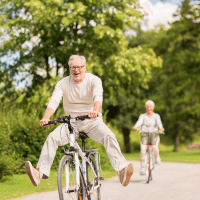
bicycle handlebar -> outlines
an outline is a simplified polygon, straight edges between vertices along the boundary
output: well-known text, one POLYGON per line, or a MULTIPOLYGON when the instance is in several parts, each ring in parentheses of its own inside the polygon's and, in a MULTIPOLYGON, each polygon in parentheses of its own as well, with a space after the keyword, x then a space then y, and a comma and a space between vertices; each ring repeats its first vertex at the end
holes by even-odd
POLYGON ((73 119, 70 115, 68 116, 57 117, 57 119, 55 120, 48 121, 48 123, 43 125, 43 126, 52 125, 50 124, 56 125, 58 123, 69 123, 74 122, 78 120, 84 121, 86 119, 92 119, 87 115, 78 116, 74 118, 73 119))
POLYGON ((165 135, 165 133, 163 131, 162 133, 156 132, 140 132, 142 133, 138 132, 140 131, 134 130, 134 132, 138 133, 142 134, 140 133, 147 134, 155 134, 156 133, 160 135, 161 134, 165 135))

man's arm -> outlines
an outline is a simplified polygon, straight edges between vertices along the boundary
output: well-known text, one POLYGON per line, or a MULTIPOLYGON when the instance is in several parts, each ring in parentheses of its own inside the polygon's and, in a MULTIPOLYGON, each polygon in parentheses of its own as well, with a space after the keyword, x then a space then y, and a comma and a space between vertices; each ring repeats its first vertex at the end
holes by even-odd
POLYGON ((100 102, 98 101, 97 100, 94 104, 94 107, 92 112, 90 112, 88 116, 93 119, 94 118, 96 118, 101 109, 102 106, 100 102))
POLYGON ((39 125, 42 126, 43 126, 43 125, 48 123, 49 120, 50 122, 50 117, 54 114, 54 110, 52 108, 48 107, 46 110, 42 120, 40 120, 39 125))

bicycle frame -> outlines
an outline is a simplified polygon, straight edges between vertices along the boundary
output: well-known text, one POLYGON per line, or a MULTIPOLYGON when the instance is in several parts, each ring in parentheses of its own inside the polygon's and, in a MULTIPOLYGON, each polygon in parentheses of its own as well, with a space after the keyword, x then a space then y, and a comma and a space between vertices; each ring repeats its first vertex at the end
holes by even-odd
POLYGON ((85 139, 89 137, 83 132, 79 132, 79 136, 82 140, 82 149, 79 145, 76 140, 76 134, 74 129, 71 123, 75 122, 78 120, 82 121, 86 119, 92 119, 88 115, 84 115, 73 118, 69 115, 67 116, 57 117, 57 119, 55 120, 48 121, 48 123, 42 126, 47 126, 52 124, 56 125, 58 123, 62 123, 66 124, 68 129, 67 133, 68 140, 70 147, 69 149, 65 149, 63 145, 65 155, 61 158, 58 170, 58 191, 60 199, 64 199, 64 193, 68 193, 68 197, 74 199, 70 193, 74 192, 75 198, 76 199, 80 197, 80 199, 85 199, 86 195, 89 200, 96 196, 100 200, 101 195, 100 194, 100 189, 101 185, 99 181, 104 179, 103 177, 99 177, 100 165, 100 156, 97 150, 91 148, 85 151, 85 139), (62 182, 63 182, 63 171, 65 175, 65 188, 62 182), (82 158, 80 162, 79 156, 82 158), (69 175, 72 174, 72 177, 69 175), (63 170, 64 167, 64 172, 63 170))
MULTIPOLYGON (((75 162, 76 170, 76 179, 77 187, 76 189, 78 190, 80 186, 80 173, 81 167, 80 162, 78 156, 79 154, 80 156, 82 161, 82 165, 83 171, 84 169, 83 175, 85 186, 87 186, 86 168, 86 163, 89 163, 90 166, 95 177, 94 176, 93 182, 93 186, 94 184, 95 178, 98 178, 99 176, 99 164, 97 163, 98 170, 97 168, 98 175, 96 173, 92 165, 92 164, 86 156, 86 153, 82 151, 82 150, 79 145, 75 140, 75 135, 74 133, 70 133, 70 148, 74 148, 74 146, 76 150, 75 151, 71 151, 68 153, 74 153, 75 162)), ((98 181, 98 185, 94 187, 94 186, 87 192, 92 194, 94 191, 96 189, 101 186, 100 185, 98 181)), ((71 177, 65 176, 67 180, 66 181, 66 192, 70 191, 69 190, 69 178, 71 177)), ((96 159, 97 162, 99 160, 97 156, 96 159)), ((67 168, 66 170, 68 170, 67 168)))
POLYGON ((145 164, 146 168, 145 166, 146 174, 145 172, 146 176, 146 182, 149 183, 150 181, 151 179, 152 181, 152 170, 154 169, 154 165, 155 163, 153 158, 154 158, 153 146, 155 146, 152 143, 152 136, 148 134, 146 135, 147 137, 147 142, 146 146, 147 148, 146 153, 145 164))
MULTIPOLYGON (((155 145, 148 145, 147 143, 146 147, 147 145, 147 152, 146 150, 147 154, 149 151, 151 156, 150 159, 152 160, 151 165, 152 166, 149 166, 152 171, 154 169, 153 156, 154 156, 153 147, 155 145)), ((146 162, 147 162, 147 161, 146 160, 146 162)))

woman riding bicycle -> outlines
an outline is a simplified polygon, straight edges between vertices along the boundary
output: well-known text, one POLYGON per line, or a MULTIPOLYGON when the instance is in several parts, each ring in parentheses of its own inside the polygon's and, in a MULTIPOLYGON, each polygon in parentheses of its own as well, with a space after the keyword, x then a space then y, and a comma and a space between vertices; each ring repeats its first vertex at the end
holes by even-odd
MULTIPOLYGON (((141 114, 138 120, 135 125, 132 129, 136 131, 138 127, 142 126, 143 125, 145 126, 158 127, 163 134, 164 130, 159 114, 153 112, 153 110, 155 106, 154 102, 150 100, 147 100, 145 104, 146 110, 147 112, 143 114, 141 114)), ((140 156, 141 166, 140 175, 145 175, 145 158, 146 154, 147 146, 141 143, 140 144, 141 153, 140 156)), ((156 158, 156 163, 159 164, 161 163, 161 159, 159 155, 159 151, 158 146, 160 139, 158 135, 157 138, 156 145, 153 146, 153 150, 155 154, 156 158)))

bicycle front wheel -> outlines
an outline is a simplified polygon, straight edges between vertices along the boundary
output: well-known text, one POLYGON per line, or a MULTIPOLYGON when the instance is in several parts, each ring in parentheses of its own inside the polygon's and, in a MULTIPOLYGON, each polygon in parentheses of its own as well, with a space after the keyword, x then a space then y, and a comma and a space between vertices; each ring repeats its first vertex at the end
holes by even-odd
POLYGON ((72 156, 68 155, 64 155, 66 156, 63 156, 59 164, 58 173, 58 191, 60 200, 86 200, 86 192, 84 186, 83 177, 81 171, 80 174, 80 186, 77 185, 76 178, 76 169, 74 161, 72 156))
POLYGON ((91 167, 88 162, 87 164, 86 162, 86 171, 87 181, 87 185, 89 193, 88 200, 101 200, 100 188, 100 184, 98 180, 93 171, 92 168, 94 169, 94 170, 97 176, 98 174, 98 169, 93 155, 90 155, 89 158, 90 163, 91 161, 92 167, 91 169, 91 167))
POLYGON ((145 172, 146 178, 146 182, 149 183, 151 176, 151 154, 150 156, 151 152, 148 150, 146 154, 145 164, 145 168, 146 174, 145 172))

